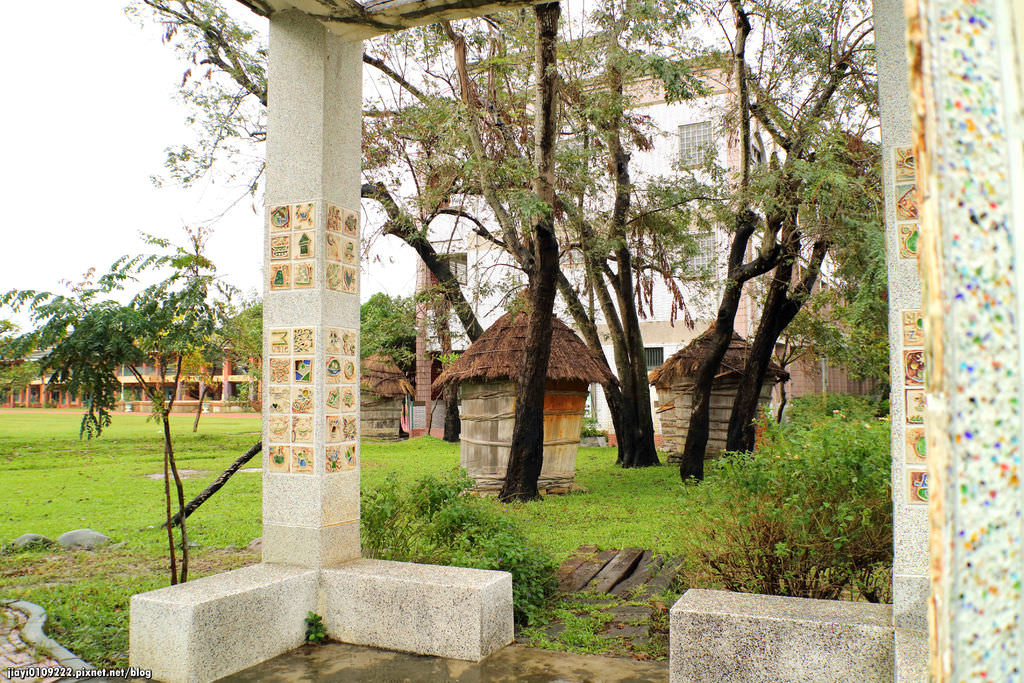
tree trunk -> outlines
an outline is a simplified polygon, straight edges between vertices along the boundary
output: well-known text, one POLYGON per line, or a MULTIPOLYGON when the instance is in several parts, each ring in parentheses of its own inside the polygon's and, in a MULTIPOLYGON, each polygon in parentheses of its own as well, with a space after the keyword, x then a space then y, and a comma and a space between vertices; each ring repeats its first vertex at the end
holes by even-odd
MULTIPOLYGON (((201 505, 226 484, 229 478, 256 455, 260 453, 262 448, 261 440, 238 458, 208 486, 185 506, 184 513, 185 519, 189 516, 201 505)), ((183 516, 179 511, 170 521, 171 526, 177 525, 183 516)), ((169 526, 166 521, 161 526, 169 526)))
POLYGON ((789 380, 782 380, 779 385, 780 389, 780 402, 776 422, 780 424, 782 423, 784 411, 787 401, 786 385, 789 380))
POLYGON ((557 51, 556 42, 560 7, 557 2, 538 5, 536 9, 536 102, 534 131, 536 176, 534 182, 534 190, 538 198, 546 204, 541 215, 535 219, 533 232, 532 266, 529 270, 529 314, 524 364, 520 371, 516 396, 515 419, 505 482, 498 496, 501 501, 522 501, 538 498, 538 481, 543 463, 543 419, 545 390, 552 332, 551 324, 559 265, 559 252, 554 230, 554 154, 557 136, 556 122, 558 73, 555 67, 557 51))
POLYGON ((205 383, 201 382, 200 385, 200 389, 199 398, 193 425, 193 433, 197 433, 200 417, 202 412, 203 402, 207 393, 207 387, 205 383))
POLYGON ((178 582, 178 578, 175 543, 173 530, 171 525, 172 517, 171 504, 170 481, 171 477, 169 469, 169 444, 165 435, 164 454, 164 471, 163 471, 165 486, 166 520, 165 527, 166 525, 169 547, 169 565, 171 577, 171 585, 176 585, 178 582))
POLYGON ((461 423, 459 411, 458 390, 458 384, 450 384, 445 386, 442 394, 445 405, 445 415, 443 440, 452 443, 456 443, 460 442, 461 423))
POLYGON ((815 283, 824 257, 827 252, 828 243, 822 239, 815 242, 806 274, 799 283, 792 283, 794 264, 800 243, 800 237, 795 229, 790 234, 794 239, 784 241, 795 245, 790 253, 775 269, 756 334, 751 343, 751 351, 746 363, 734 401, 728 429, 727 450, 752 451, 756 440, 754 421, 757 417, 758 400, 777 341, 802 307, 815 283))
MULTIPOLYGON (((182 481, 177 468, 172 446, 169 419, 169 409, 172 404, 168 404, 168 408, 162 413, 162 418, 165 447, 165 455, 169 464, 174 479, 179 507, 179 514, 181 518, 179 525, 181 530, 181 548, 180 583, 187 582, 189 552, 187 530, 187 525, 184 519, 185 504, 182 481)), ((167 489, 168 503, 168 514, 170 509, 169 489, 167 489)), ((170 513, 167 520, 170 522, 170 513)))

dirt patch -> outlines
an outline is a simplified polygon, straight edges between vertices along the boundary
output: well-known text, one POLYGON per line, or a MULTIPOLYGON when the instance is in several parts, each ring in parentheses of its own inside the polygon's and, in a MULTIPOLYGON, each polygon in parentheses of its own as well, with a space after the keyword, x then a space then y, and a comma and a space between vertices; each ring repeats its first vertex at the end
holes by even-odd
MULTIPOLYGON (((178 469, 179 476, 183 479, 188 479, 202 477, 211 474, 212 472, 208 470, 178 469)), ((147 474, 146 477, 153 480, 161 480, 165 477, 161 471, 157 473, 147 474)))

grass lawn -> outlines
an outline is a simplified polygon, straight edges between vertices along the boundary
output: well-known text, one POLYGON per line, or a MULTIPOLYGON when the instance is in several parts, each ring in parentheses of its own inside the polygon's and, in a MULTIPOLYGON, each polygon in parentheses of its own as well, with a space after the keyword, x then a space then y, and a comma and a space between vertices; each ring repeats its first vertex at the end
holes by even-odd
MULTIPOLYGON (((98 666, 126 664, 128 609, 131 594, 167 585, 166 532, 162 532, 163 481, 146 476, 162 472, 162 445, 158 425, 141 415, 117 415, 101 439, 78 440, 78 413, 5 411, 0 412, 0 546, 29 531, 54 538, 71 529, 88 528, 103 532, 122 545, 94 552, 0 551, 0 598, 20 598, 42 605, 50 614, 50 634, 75 653, 98 666)), ((576 480, 590 493, 547 497, 544 501, 511 506, 490 502, 519 523, 530 539, 561 561, 580 545, 591 544, 604 548, 640 547, 666 554, 680 554, 687 539, 702 532, 700 498, 679 483, 677 469, 664 467, 625 471, 614 466, 615 449, 579 449, 576 480)), ((258 473, 237 473, 226 486, 189 518, 189 539, 195 543, 190 579, 260 561, 258 555, 244 547, 261 533, 261 479, 258 473)), ((190 499, 259 438, 259 417, 203 417, 198 435, 191 432, 191 417, 171 418, 179 467, 206 472, 185 481, 186 499, 190 499)), ((458 446, 426 437, 392 445, 364 444, 361 487, 368 491, 392 471, 407 479, 458 467, 458 446)))

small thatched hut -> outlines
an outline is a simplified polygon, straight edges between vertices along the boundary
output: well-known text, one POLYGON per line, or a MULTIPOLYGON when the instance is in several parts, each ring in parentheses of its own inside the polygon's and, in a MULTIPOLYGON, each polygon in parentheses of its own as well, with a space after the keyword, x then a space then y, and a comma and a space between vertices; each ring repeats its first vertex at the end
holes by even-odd
MULTIPOLYGON (((668 462, 678 462, 686 439, 691 412, 691 403, 696 371, 711 340, 712 327, 674 354, 660 366, 649 373, 649 380, 657 389, 659 405, 657 412, 660 418, 664 447, 669 453, 668 462)), ((708 456, 716 455, 725 448, 729 421, 733 403, 751 346, 735 332, 713 383, 710 401, 710 414, 709 437, 706 452, 708 456)), ((759 408, 769 400, 772 388, 777 381, 788 378, 788 374, 773 361, 769 366, 759 400, 759 408)))
MULTIPOLYGON (((438 389, 452 382, 459 382, 462 420, 460 463, 475 481, 477 491, 498 491, 504 483, 514 424, 516 381, 525 358, 528 315, 524 312, 506 314, 499 319, 435 380, 433 388, 438 389)), ((565 323, 553 317, 551 351, 548 368, 544 412, 544 461, 537 488, 543 493, 560 493, 569 491, 575 476, 575 463, 589 384, 616 381, 607 367, 565 323)))
POLYGON ((380 355, 372 355, 362 361, 361 389, 360 394, 361 404, 360 419, 362 438, 381 441, 396 441, 401 437, 400 426, 404 397, 413 395, 413 386, 391 359, 380 355))

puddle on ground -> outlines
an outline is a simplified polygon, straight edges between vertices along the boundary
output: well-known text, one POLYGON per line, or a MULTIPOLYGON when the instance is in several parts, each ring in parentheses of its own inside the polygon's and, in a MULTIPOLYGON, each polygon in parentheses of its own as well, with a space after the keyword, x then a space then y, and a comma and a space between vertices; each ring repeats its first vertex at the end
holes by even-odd
POLYGON ((478 663, 402 653, 339 643, 328 643, 321 646, 305 646, 234 675, 221 679, 221 683, 248 683, 257 681, 275 683, 321 682, 326 683, 439 683, 452 681, 462 683, 663 683, 668 681, 668 662, 647 662, 590 655, 580 655, 514 646, 506 647, 478 663))

